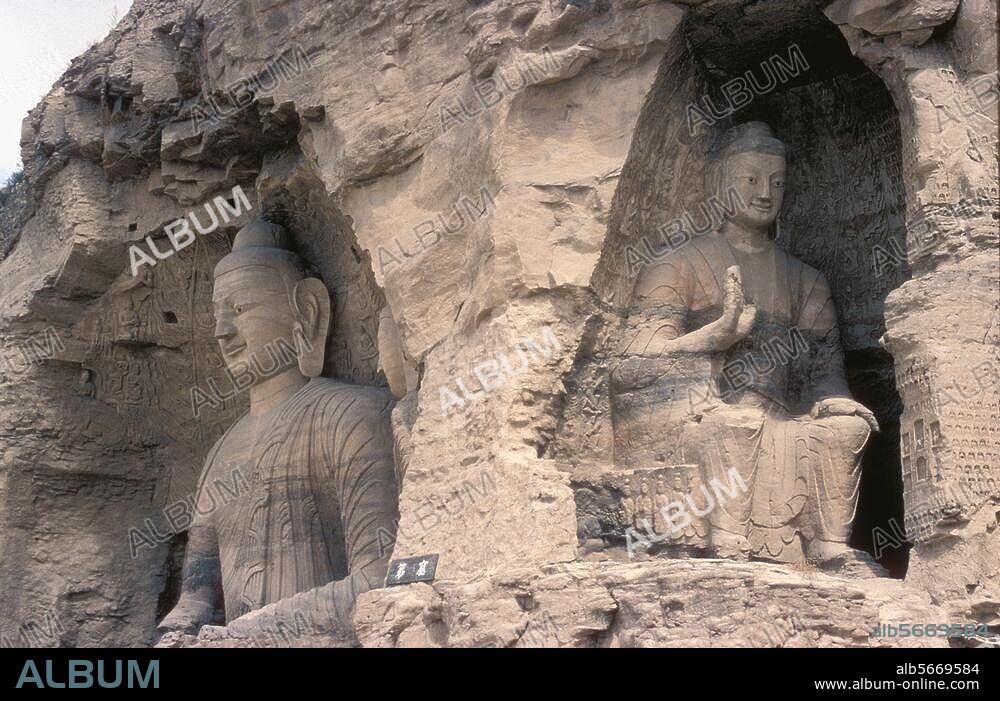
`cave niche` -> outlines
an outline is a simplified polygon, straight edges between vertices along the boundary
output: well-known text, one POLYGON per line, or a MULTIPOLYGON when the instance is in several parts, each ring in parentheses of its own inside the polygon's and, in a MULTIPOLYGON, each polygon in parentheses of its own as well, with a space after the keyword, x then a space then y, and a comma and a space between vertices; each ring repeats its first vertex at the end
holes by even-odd
POLYGON ((613 204, 606 245, 594 277, 594 288, 611 309, 600 322, 589 325, 567 384, 568 393, 561 423, 562 434, 546 453, 569 466, 577 493, 581 540, 598 535, 606 540, 614 525, 607 523, 608 505, 596 485, 597 474, 613 464, 610 410, 604 366, 614 341, 614 325, 627 311, 634 281, 625 253, 664 224, 688 212, 696 222, 707 195, 703 184, 708 152, 725 128, 753 120, 766 121, 789 149, 785 201, 776 231, 778 245, 826 275, 836 304, 849 384, 854 398, 875 411, 882 431, 872 436, 865 453, 860 498, 850 544, 873 553, 895 578, 905 575, 908 547, 875 548, 873 530, 900 533, 903 513, 899 441, 900 402, 891 355, 879 344, 885 331, 884 304, 887 295, 910 276, 905 262, 876 266, 875 250, 890 250, 905 239, 905 210, 899 118, 886 86, 853 54, 835 26, 822 14, 820 4, 769 0, 763 2, 707 3, 690 9, 683 28, 683 40, 669 46, 639 121, 613 204), (751 96, 735 94, 745 80, 751 96))

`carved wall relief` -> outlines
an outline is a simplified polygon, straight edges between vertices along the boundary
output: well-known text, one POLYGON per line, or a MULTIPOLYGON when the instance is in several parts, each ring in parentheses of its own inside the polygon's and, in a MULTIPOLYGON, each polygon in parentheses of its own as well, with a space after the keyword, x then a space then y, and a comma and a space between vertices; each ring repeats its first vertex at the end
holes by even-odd
POLYGON ((240 394, 230 397, 222 362, 213 333, 214 323, 211 306, 211 275, 215 264, 230 247, 226 236, 199 237, 194 244, 154 268, 142 266, 135 278, 126 270, 108 292, 106 304, 95 305, 94 315, 81 321, 78 333, 92 341, 81 363, 90 374, 81 388, 100 401, 113 406, 125 421, 126 433, 145 431, 150 439, 161 432, 167 440, 163 457, 168 467, 159 488, 166 504, 182 499, 195 491, 201 458, 229 425, 247 408, 247 396, 240 394), (204 408, 194 417, 191 391, 197 387, 211 392, 211 379, 220 390, 218 404, 204 408))

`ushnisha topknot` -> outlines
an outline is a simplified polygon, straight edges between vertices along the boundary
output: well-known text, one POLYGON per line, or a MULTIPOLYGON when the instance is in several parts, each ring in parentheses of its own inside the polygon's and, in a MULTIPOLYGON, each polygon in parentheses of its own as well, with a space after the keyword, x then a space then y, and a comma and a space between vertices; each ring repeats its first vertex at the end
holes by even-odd
POLYGON ((239 230, 234 240, 232 248, 233 252, 247 248, 268 247, 289 250, 291 242, 287 232, 282 226, 267 221, 259 216, 252 222, 239 230))
POLYGON ((309 275, 308 268, 299 256, 291 250, 291 239, 285 228, 259 217, 240 230, 234 239, 231 252, 220 260, 215 269, 215 277, 242 268, 264 268, 279 272, 289 288, 309 275))
POLYGON ((776 137, 766 123, 758 121, 752 121, 732 127, 724 133, 720 142, 715 150, 714 159, 724 161, 734 155, 745 152, 766 153, 783 157, 787 154, 784 143, 776 137))

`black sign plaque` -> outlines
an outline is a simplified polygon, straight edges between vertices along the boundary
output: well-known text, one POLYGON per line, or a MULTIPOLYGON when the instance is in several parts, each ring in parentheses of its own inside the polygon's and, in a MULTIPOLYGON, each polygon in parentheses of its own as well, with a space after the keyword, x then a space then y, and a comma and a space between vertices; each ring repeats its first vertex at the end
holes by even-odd
POLYGON ((428 582, 434 580, 439 554, 434 554, 395 560, 391 561, 385 581, 386 586, 398 585, 416 582, 428 582))

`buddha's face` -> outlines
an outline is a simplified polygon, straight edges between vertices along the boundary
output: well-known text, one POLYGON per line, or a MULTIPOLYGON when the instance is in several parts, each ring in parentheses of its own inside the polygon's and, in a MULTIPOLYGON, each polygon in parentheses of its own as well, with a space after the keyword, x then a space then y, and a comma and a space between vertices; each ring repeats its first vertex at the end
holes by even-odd
POLYGON ((247 266, 216 275, 213 296, 214 314, 216 321, 214 334, 217 339, 227 367, 236 374, 242 368, 250 368, 255 359, 257 368, 271 369, 277 363, 274 373, 296 365, 289 352, 281 352, 283 347, 295 348, 294 331, 294 317, 285 283, 280 273, 264 266, 247 266))
POLYGON ((750 229, 759 229, 769 227, 776 219, 782 204, 785 173, 785 157, 778 155, 759 152, 743 152, 730 157, 726 162, 724 177, 723 194, 728 193, 730 187, 735 188, 746 206, 737 210, 736 215, 732 219, 735 223, 750 229))

